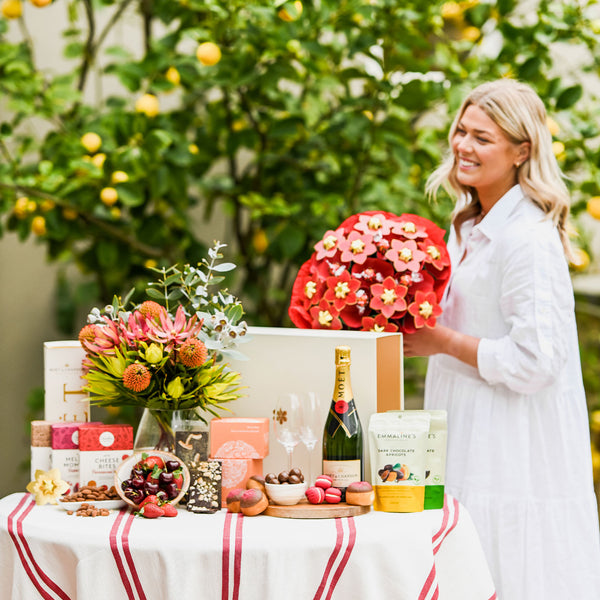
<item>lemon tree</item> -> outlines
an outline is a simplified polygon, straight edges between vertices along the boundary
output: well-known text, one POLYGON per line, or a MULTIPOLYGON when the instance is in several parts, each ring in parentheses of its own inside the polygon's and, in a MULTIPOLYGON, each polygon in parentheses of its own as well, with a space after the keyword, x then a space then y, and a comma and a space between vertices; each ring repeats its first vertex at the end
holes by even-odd
MULTIPOLYGON (((22 239, 33 236, 46 247, 49 258, 81 267, 76 288, 62 271, 58 283, 60 325, 66 334, 74 331, 75 306, 102 303, 134 286, 143 289, 148 267, 195 261, 213 241, 198 238, 191 215, 212 216, 217 211, 227 223, 228 246, 239 269, 231 288, 242 298, 252 324, 287 325, 287 304, 296 272, 324 231, 354 212, 372 209, 419 213, 446 227, 451 206, 446 198, 430 205, 424 197, 424 181, 444 153, 449 120, 467 89, 482 81, 506 75, 529 81, 546 101, 557 155, 565 171, 573 176, 574 213, 598 214, 599 179, 600 151, 597 100, 588 94, 595 88, 600 24, 594 19, 593 2, 539 1, 525 10, 516 0, 440 2, 381 0, 157 0, 135 4, 130 0, 54 0, 51 10, 68 14, 68 27, 55 38, 63 47, 66 67, 45 71, 36 66, 36 39, 28 30, 29 16, 49 3, 2 0, 0 27, 0 234, 13 231, 22 239), (109 32, 124 20, 138 24, 143 42, 134 47, 108 45, 109 32), (105 78, 117 79, 121 91, 86 102, 88 86, 105 78), (565 69, 562 56, 575 48, 578 67, 565 69)), ((589 247, 581 242, 582 257, 589 256, 589 247)), ((585 268, 587 258, 573 267, 585 268)))

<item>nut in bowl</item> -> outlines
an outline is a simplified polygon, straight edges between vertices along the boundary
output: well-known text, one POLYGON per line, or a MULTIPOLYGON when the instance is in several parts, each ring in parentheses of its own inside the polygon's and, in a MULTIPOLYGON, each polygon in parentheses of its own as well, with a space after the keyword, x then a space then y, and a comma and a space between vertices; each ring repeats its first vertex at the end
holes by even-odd
POLYGON ((308 485, 306 481, 301 483, 293 484, 284 483, 284 484, 265 483, 266 491, 269 498, 272 503, 280 505, 288 505, 288 506, 297 504, 304 498, 308 485))
POLYGON ((190 484, 190 476, 188 468, 180 458, 168 452, 154 450, 133 454, 121 463, 115 472, 115 487, 120 497, 131 507, 138 508, 141 502, 149 495, 156 495, 161 502, 168 502, 173 505, 177 504, 185 494, 190 484))

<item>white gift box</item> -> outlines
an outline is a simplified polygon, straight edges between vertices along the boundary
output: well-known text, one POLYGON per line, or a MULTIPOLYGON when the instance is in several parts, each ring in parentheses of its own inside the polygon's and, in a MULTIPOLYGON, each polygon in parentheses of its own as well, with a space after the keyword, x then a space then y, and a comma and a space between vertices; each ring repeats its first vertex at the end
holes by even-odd
MULTIPOLYGON (((250 327, 248 331, 249 341, 239 347, 248 360, 229 360, 232 369, 240 372, 245 396, 227 406, 233 411, 233 416, 246 417, 271 417, 278 395, 287 392, 316 392, 320 398, 323 428, 328 413, 334 388, 335 366, 335 346, 344 345, 351 347, 351 383, 363 430, 364 478, 370 480, 370 466, 368 454, 368 424, 371 413, 404 409, 402 334, 352 331, 335 331, 286 328, 250 327)), ((288 467, 285 451, 275 438, 271 420, 269 456, 264 459, 265 472, 278 473, 288 467)), ((309 455, 301 442, 294 450, 293 463, 308 475, 309 455)), ((321 436, 310 458, 313 477, 321 473, 322 463, 321 436)))
POLYGON ((83 372, 82 361, 85 356, 85 352, 79 341, 52 341, 44 343, 44 374, 45 406, 44 417, 46 421, 57 422, 87 422, 90 418, 90 408, 88 394, 82 390, 85 383, 82 377, 83 372))

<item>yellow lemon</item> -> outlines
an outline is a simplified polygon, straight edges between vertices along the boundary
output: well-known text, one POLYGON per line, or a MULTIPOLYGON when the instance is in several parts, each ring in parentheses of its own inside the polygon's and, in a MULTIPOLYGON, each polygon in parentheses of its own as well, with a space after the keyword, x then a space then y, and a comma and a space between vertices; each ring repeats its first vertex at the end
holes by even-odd
POLYGON ((27 204, 27 212, 30 213, 34 213, 37 209, 37 203, 34 201, 33 200, 29 200, 27 204))
POLYGON ((362 112, 365 117, 371 121, 373 120, 374 116, 372 112, 372 111, 364 109, 362 112))
POLYGON ((127 182, 129 179, 129 175, 125 172, 121 170, 116 170, 118 171, 113 172, 111 178, 111 182, 114 184, 127 182))
POLYGON ((148 259, 144 262, 144 266, 149 269, 152 268, 156 268, 158 265, 157 261, 153 259, 148 259))
POLYGON ((296 12, 295 16, 291 14, 285 7, 281 9, 278 13, 279 18, 287 22, 291 22, 295 20, 300 17, 303 11, 303 6, 301 0, 296 0, 293 4, 296 12))
POLYGON ((106 154, 102 153, 96 153, 91 159, 92 164, 94 164, 97 168, 101 169, 103 166, 106 159, 106 154))
POLYGON ((67 208, 63 208, 62 213, 63 217, 67 220, 72 220, 70 221, 77 219, 78 214, 76 210, 72 208, 66 207, 67 208))
POLYGON ((28 205, 29 201, 28 197, 18 197, 15 203, 14 210, 13 208, 15 214, 19 219, 23 219, 27 216, 28 212, 28 205))
POLYGON ((558 124, 552 118, 548 117, 547 116, 546 123, 546 124, 552 136, 556 136, 560 132, 560 128, 558 124))
POLYGON ((596 219, 600 220, 600 196, 596 196, 589 199, 587 203, 587 211, 590 215, 596 219))
POLYGON ((44 199, 40 204, 40 209, 44 212, 48 212, 54 209, 56 205, 54 201, 50 199, 44 199))
POLYGON ((3 0, 1 7, 1 12, 4 17, 8 19, 15 19, 21 17, 23 10, 21 0, 3 0))
POLYGON ((30 0, 31 4, 37 7, 44 7, 48 5, 53 1, 51 0, 30 0))
POLYGON ((116 189, 112 187, 106 187, 101 190, 100 194, 100 198, 103 203, 107 206, 113 206, 117 202, 118 198, 118 193, 116 189))
POLYGON ((169 67, 167 71, 166 70, 165 78, 171 83, 176 86, 180 84, 181 78, 179 71, 174 67, 169 67))
POLYGON ((447 2, 442 5, 441 12, 442 17, 447 20, 460 18, 463 11, 460 5, 456 2, 447 2))
POLYGON ((573 249, 573 257, 570 262, 570 266, 576 271, 584 271, 589 266, 590 262, 590 257, 588 253, 584 250, 577 247, 573 249))
POLYGON ((193 143, 192 143, 188 145, 188 150, 190 153, 191 154, 195 155, 199 153, 199 149, 197 145, 193 143))
POLYGON ((259 254, 263 254, 266 250, 268 246, 269 242, 268 243, 268 238, 264 230, 260 229, 254 233, 252 241, 254 249, 259 254))
POLYGON ((213 66, 219 62, 221 58, 221 51, 218 45, 212 42, 204 42, 199 45, 196 51, 196 56, 199 61, 206 66, 213 66))
POLYGON ((116 220, 120 218, 121 216, 121 209, 115 206, 111 208, 110 213, 112 218, 116 220))
POLYGON ((563 143, 559 141, 553 141, 552 146, 553 152, 556 157, 558 157, 564 153, 565 149, 565 147, 563 143))
POLYGON ((143 95, 136 101, 135 106, 136 111, 144 114, 150 118, 153 118, 159 114, 160 108, 158 99, 155 95, 147 93, 143 95))
POLYGON ((100 147, 102 143, 102 139, 97 133, 93 132, 87 132, 81 137, 80 141, 83 146, 89 153, 94 154, 100 147))
POLYGON ((473 42, 477 41, 481 36, 481 32, 478 27, 470 26, 464 29, 462 33, 462 39, 473 42))
POLYGON ((41 236, 46 233, 46 221, 44 217, 37 215, 32 220, 31 226, 31 230, 35 235, 41 236))

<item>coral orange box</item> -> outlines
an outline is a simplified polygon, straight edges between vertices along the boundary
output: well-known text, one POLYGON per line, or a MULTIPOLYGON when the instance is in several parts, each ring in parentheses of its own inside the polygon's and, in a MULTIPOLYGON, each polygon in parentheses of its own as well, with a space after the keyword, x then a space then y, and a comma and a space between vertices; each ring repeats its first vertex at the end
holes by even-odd
POLYGON ((269 454, 269 418, 259 418, 227 417, 225 418, 213 419, 210 423, 210 457, 218 459, 226 459, 230 458, 241 459, 263 459, 269 454))
POLYGON ((234 489, 239 488, 245 489, 246 483, 249 478, 255 475, 263 476, 263 459, 237 458, 218 458, 222 465, 222 506, 226 507, 226 499, 229 492, 234 489))

